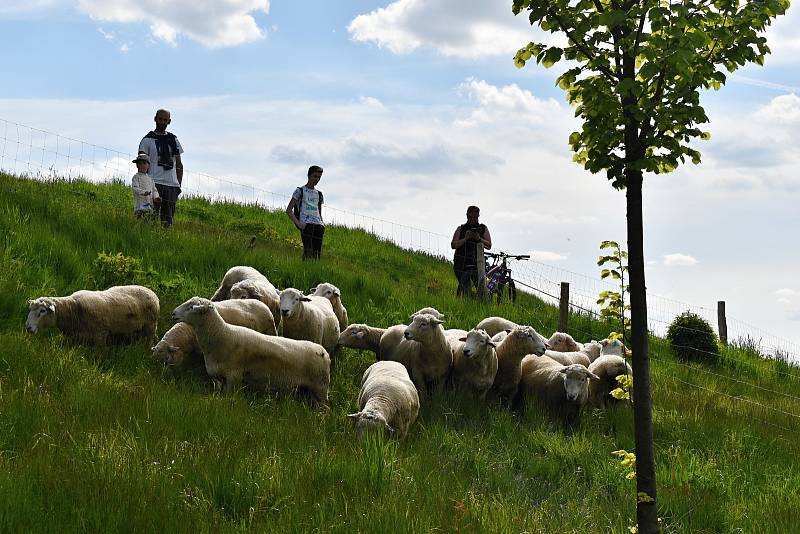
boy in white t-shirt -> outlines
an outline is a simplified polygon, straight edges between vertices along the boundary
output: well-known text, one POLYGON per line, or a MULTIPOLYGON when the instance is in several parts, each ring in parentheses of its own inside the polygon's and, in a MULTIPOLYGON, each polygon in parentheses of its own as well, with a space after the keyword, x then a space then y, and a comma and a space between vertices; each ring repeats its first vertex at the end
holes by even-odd
POLYGON ((148 174, 150 163, 149 155, 143 152, 139 152, 136 158, 132 162, 136 164, 137 168, 137 172, 132 179, 132 186, 134 201, 134 212, 137 217, 142 218, 152 218, 158 207, 161 200, 152 178, 148 174))
POLYGON ((320 259, 325 226, 322 217, 322 205, 324 197, 321 191, 314 189, 321 179, 323 172, 322 166, 312 165, 307 171, 307 183, 303 186, 296 188, 286 209, 287 215, 300 232, 304 249, 303 260, 309 259, 316 260, 320 259))

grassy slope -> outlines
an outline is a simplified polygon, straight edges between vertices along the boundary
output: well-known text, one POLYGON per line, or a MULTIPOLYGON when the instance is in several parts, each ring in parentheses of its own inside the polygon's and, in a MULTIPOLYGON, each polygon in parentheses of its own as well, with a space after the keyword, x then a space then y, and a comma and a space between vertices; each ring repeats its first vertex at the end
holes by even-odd
MULTIPOLYGON (((194 294, 210 295, 228 267, 245 263, 259 268, 279 287, 308 288, 324 280, 339 285, 352 321, 384 326, 402 322, 416 309, 430 304, 447 313, 449 327, 469 328, 487 315, 503 315, 549 333, 556 325, 556 311, 525 295, 518 307, 466 304, 453 298, 454 280, 446 262, 408 252, 361 232, 334 227, 327 230, 323 262, 301 263, 295 233, 285 216, 255 207, 181 199, 176 226, 168 232, 133 220, 128 189, 120 185, 100 186, 79 182, 41 183, 0 175, 0 488, 0 531, 310 531, 364 532, 454 530, 502 532, 626 532, 634 516, 634 486, 609 453, 617 448, 634 449, 630 409, 586 412, 579 428, 570 434, 533 411, 518 419, 505 412, 445 393, 429 400, 405 443, 370 441, 356 444, 345 414, 355 409, 359 379, 372 354, 343 350, 333 371, 329 411, 318 411, 291 398, 213 393, 199 380, 169 375, 148 359, 148 344, 102 349, 69 345, 56 331, 30 336, 23 330, 27 298, 94 287, 92 264, 99 251, 118 252, 140 259, 161 296, 163 333, 172 308, 194 294), (245 246, 254 232, 263 236, 253 250, 245 246)), ((666 532, 786 532, 800 524, 798 419, 778 412, 800 413, 800 370, 779 368, 743 352, 726 351, 723 367, 712 374, 676 363, 659 340, 653 340, 653 377, 660 511, 666 532)), ((604 326, 575 316, 571 324, 580 338, 604 337, 604 326)))

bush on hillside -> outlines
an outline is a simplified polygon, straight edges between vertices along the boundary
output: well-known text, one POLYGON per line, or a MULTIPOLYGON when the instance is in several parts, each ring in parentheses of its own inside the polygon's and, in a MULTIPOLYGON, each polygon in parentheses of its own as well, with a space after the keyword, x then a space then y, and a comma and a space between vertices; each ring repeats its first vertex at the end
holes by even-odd
POLYGON ((717 365, 720 359, 720 353, 716 335, 710 324, 706 320, 695 314, 687 311, 677 316, 669 326, 667 336, 674 354, 683 361, 692 361, 717 365))
POLYGON ((90 276, 96 289, 101 290, 117 285, 139 284, 143 276, 142 263, 140 259, 133 257, 126 256, 119 252, 115 254, 108 254, 104 252, 99 252, 93 263, 93 270, 90 276))

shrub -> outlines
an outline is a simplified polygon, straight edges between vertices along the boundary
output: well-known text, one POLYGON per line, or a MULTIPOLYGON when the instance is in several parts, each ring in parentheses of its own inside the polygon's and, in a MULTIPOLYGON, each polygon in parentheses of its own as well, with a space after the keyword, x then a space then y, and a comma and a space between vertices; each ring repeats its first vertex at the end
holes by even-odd
POLYGON ((137 284, 143 275, 141 260, 137 258, 126 256, 119 252, 115 254, 107 254, 104 252, 99 252, 93 263, 93 271, 90 276, 96 289, 102 290, 115 285, 122 285, 137 284))
POLYGON ((669 326, 667 336, 674 354, 680 359, 686 361, 694 361, 704 363, 719 364, 720 353, 716 335, 709 323, 699 316, 687 311, 677 316, 669 326))

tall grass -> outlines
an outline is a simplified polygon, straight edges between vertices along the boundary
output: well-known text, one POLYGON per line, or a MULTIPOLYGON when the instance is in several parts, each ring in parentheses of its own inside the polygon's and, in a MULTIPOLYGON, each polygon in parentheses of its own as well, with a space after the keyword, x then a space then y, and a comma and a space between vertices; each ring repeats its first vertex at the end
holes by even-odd
MULTIPOLYGON (((193 295, 211 295, 226 269, 237 264, 255 265, 278 286, 307 289, 325 280, 338 284, 352 321, 383 327, 405 322, 414 310, 431 304, 445 313, 449 328, 470 328, 485 316, 500 315, 550 333, 557 323, 557 310, 530 295, 520 294, 518 304, 482 304, 455 299, 455 280, 447 263, 430 256, 409 253, 371 235, 338 226, 327 229, 322 262, 302 263, 296 234, 285 215, 252 206, 190 198, 179 200, 176 225, 168 230, 133 219, 129 190, 121 184, 95 185, 79 181, 38 182, 0 175, 0 522, 0 532, 141 531, 186 532, 249 531, 292 532, 627 532, 635 516, 635 488, 610 451, 634 448, 631 410, 623 405, 604 412, 589 409, 571 432, 532 409, 521 416, 444 391, 425 400, 419 419, 404 442, 374 438, 358 442, 345 415, 355 409, 361 375, 373 354, 344 349, 333 367, 329 409, 316 409, 291 397, 215 392, 199 377, 172 376, 150 360, 147 342, 125 347, 93 348, 72 345, 54 330, 32 336, 23 331, 27 299, 46 294, 65 294, 98 283, 93 265, 100 252, 136 258, 161 297, 160 333, 168 328, 171 309, 193 295)), ((651 339, 659 514, 666 532, 791 532, 800 524, 799 413, 798 370, 733 347, 724 351, 725 365, 711 370, 675 361, 662 339, 651 339)), ((603 338, 610 328, 583 315, 571 316, 571 328, 583 340, 603 338)))

